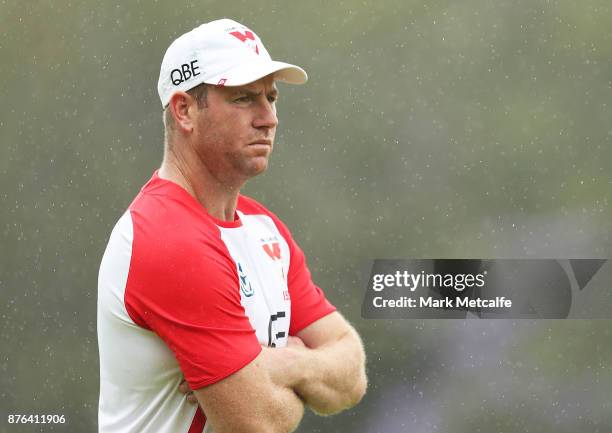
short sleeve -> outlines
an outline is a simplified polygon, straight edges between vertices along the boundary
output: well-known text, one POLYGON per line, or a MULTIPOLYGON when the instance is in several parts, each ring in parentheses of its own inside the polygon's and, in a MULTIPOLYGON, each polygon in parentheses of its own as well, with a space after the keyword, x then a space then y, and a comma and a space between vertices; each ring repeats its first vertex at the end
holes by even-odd
POLYGON ((216 382, 234 373, 252 361, 260 353, 261 348, 240 300, 237 273, 232 261, 226 255, 221 244, 212 236, 204 236, 186 239, 148 236, 135 228, 132 259, 125 294, 125 305, 131 318, 139 325, 156 333, 173 352, 187 381, 193 390, 216 382))

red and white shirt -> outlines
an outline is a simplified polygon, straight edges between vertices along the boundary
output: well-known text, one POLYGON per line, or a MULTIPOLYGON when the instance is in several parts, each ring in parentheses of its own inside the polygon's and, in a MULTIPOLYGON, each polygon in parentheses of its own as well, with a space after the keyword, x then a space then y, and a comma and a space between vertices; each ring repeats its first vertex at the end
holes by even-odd
POLYGON ((188 403, 178 387, 183 375, 193 390, 215 383, 244 367, 260 353, 262 344, 279 347, 286 345, 288 335, 293 335, 313 322, 335 310, 312 280, 303 253, 285 226, 276 216, 252 199, 240 195, 234 222, 219 221, 208 215, 200 203, 179 185, 160 178, 156 172, 114 227, 101 264, 98 282, 98 314, 97 318, 100 364, 99 432, 104 433, 190 433, 213 432, 201 409, 196 405, 188 403))

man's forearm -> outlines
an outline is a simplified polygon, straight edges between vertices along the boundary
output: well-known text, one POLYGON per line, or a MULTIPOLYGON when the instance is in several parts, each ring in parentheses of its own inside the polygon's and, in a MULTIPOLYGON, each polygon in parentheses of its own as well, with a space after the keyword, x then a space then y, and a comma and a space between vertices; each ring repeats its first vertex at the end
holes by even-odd
POLYGON ((313 349, 305 348, 293 348, 302 354, 296 365, 299 377, 294 386, 294 390, 308 406, 318 413, 327 415, 335 413, 353 406, 359 402, 365 393, 367 382, 365 371, 365 356, 359 336, 353 329, 350 329, 338 339, 313 349))
POLYGON ((268 393, 255 401, 251 400, 245 402, 248 406, 243 411, 236 408, 226 408, 223 417, 212 423, 216 433, 291 433, 296 429, 303 415, 304 409, 303 403, 292 390, 284 387, 275 387, 275 389, 268 388, 268 393))
MULTIPOLYGON (((264 397, 266 401, 263 405, 259 405, 260 412, 258 416, 245 426, 244 432, 253 433, 289 433, 294 431, 300 423, 304 413, 304 404, 291 388, 279 386, 274 386, 274 388, 269 388, 269 395, 264 397)), ((236 433, 236 429, 228 429, 227 433, 236 433)))
POLYGON ((270 369, 281 368, 276 357, 266 358, 265 354, 275 354, 274 349, 264 348, 262 352, 262 357, 257 361, 261 362, 262 369, 268 371, 267 390, 268 394, 265 399, 265 403, 261 408, 263 410, 259 419, 260 423, 254 432, 287 433, 292 432, 296 429, 304 414, 304 403, 292 388, 285 383, 274 380, 274 375, 270 373, 270 369))

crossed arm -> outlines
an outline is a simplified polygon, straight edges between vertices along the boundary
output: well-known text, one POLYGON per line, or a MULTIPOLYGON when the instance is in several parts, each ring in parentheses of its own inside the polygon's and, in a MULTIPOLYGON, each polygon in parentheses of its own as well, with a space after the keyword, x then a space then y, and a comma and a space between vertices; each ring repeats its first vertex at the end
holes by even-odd
POLYGON ((339 313, 334 312, 318 320, 298 333, 297 338, 291 337, 286 348, 265 348, 251 363, 232 375, 212 385, 193 392, 216 433, 282 433, 294 431, 303 415, 304 405, 308 406, 317 413, 326 415, 336 413, 353 406, 360 401, 366 391, 365 356, 361 341, 357 333, 339 313))

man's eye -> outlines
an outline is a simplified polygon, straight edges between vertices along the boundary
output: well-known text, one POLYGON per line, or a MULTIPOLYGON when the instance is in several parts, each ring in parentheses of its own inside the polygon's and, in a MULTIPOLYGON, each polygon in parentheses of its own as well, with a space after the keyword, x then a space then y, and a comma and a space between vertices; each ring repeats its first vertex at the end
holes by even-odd
POLYGON ((251 99, 251 97, 249 96, 242 96, 235 99, 235 102, 249 102, 251 99))
POLYGON ((278 98, 275 96, 270 96, 269 95, 268 100, 270 103, 274 103, 276 102, 278 98))

